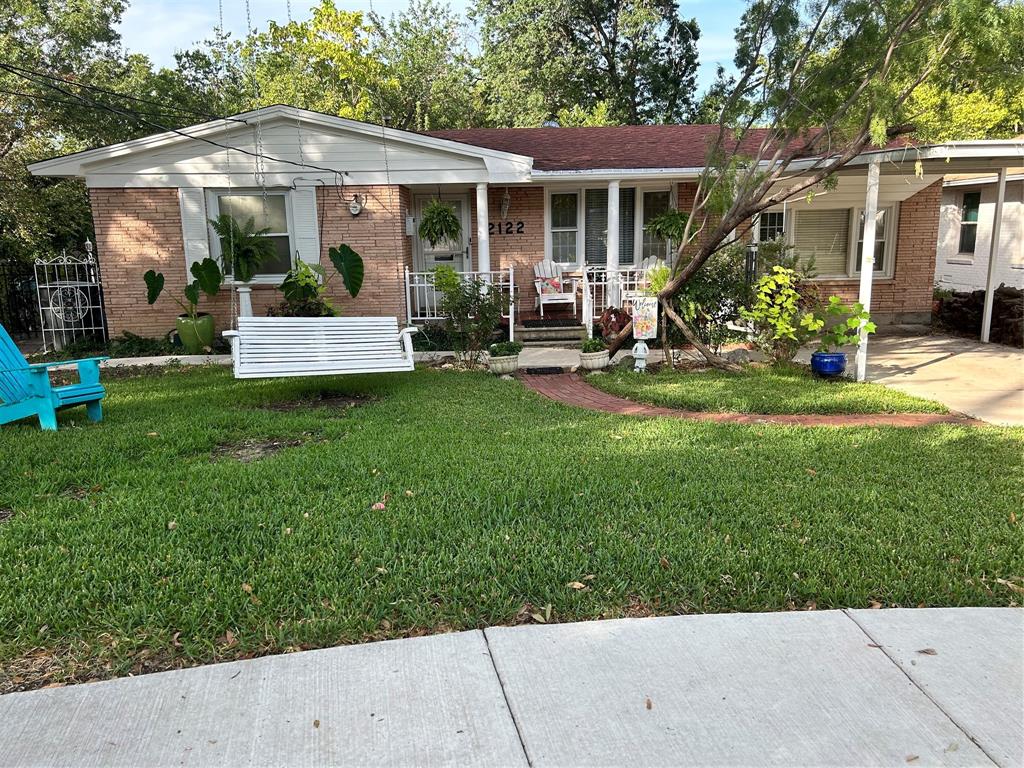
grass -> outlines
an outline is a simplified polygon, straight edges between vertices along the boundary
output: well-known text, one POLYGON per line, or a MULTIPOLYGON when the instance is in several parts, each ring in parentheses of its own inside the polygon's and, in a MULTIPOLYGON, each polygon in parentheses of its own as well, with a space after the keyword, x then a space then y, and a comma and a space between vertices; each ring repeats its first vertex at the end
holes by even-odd
POLYGON ((609 373, 589 376, 587 382, 608 393, 649 404, 686 410, 770 414, 901 413, 944 413, 948 410, 940 403, 909 395, 880 385, 847 380, 831 381, 814 377, 802 367, 751 367, 737 373, 713 370, 677 372, 666 369, 650 375, 640 375, 627 370, 614 370, 609 373))
POLYGON ((518 384, 482 374, 432 370, 393 376, 235 382, 225 369, 205 368, 124 379, 110 377, 105 422, 92 426, 80 410, 62 413, 60 433, 44 433, 28 422, 0 428, 0 691, 274 652, 514 622, 536 613, 556 621, 657 613, 781 610, 795 607, 1011 605, 1024 572, 1024 538, 1017 516, 1024 500, 1024 430, 943 426, 914 429, 853 429, 726 425, 628 418, 579 410, 543 400, 518 384), (372 398, 352 408, 273 410, 265 405, 313 398, 322 391, 372 398), (244 441, 276 441, 281 451, 249 464, 224 454, 244 441))

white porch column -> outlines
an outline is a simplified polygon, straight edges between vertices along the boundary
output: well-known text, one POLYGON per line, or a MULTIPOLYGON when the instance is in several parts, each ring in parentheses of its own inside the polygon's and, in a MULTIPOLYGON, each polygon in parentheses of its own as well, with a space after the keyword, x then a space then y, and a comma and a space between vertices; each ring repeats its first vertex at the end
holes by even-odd
MULTIPOLYGON (((865 203, 863 212, 864 222, 861 268, 858 300, 866 311, 870 312, 872 287, 875 261, 874 256, 876 229, 876 224, 880 169, 880 160, 873 159, 869 162, 865 203)), ((866 378, 868 336, 862 322, 860 331, 858 348, 856 355, 856 381, 863 382, 866 378)))
POLYGON ((477 238, 476 246, 477 264, 477 272, 487 272, 491 271, 489 248, 489 223, 488 200, 488 184, 485 182, 476 184, 476 216, 477 238))
POLYGON ((982 324, 980 340, 984 343, 989 343, 994 302, 994 287, 996 263, 998 258, 1006 183, 1007 167, 999 169, 997 188, 997 195, 991 234, 987 272, 986 289, 983 311, 982 324))
POLYGON ((615 180, 608 183, 607 234, 606 240, 607 246, 606 265, 608 284, 608 300, 611 306, 619 306, 619 285, 618 281, 619 257, 619 181, 615 180))

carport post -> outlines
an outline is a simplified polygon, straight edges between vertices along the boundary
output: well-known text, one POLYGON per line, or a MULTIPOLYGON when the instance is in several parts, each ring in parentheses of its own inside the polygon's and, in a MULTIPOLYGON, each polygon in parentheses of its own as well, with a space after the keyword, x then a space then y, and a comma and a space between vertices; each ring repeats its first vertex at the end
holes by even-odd
POLYGON ((980 340, 984 343, 989 343, 994 302, 994 287, 996 262, 998 257, 1002 223, 1007 171, 1006 166, 999 169, 996 202, 990 240, 986 287, 980 340))
MULTIPOLYGON (((874 273, 874 256, 880 169, 880 162, 876 157, 869 161, 865 202, 863 213, 863 228, 861 269, 858 300, 866 311, 870 312, 872 285, 874 273)), ((863 382, 866 378, 868 335, 864 328, 865 322, 861 321, 858 346, 856 356, 856 381, 863 382)))

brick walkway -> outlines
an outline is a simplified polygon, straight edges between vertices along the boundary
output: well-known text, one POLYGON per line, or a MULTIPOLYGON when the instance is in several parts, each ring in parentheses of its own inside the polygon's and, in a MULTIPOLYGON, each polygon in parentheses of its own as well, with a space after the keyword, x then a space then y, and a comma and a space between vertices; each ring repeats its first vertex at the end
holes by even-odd
POLYGON ((647 417, 666 417, 688 420, 726 423, 791 425, 798 426, 881 426, 914 427, 938 424, 952 424, 976 426, 982 422, 957 414, 906 413, 902 414, 810 414, 776 415, 733 413, 699 412, 646 405, 612 395, 592 387, 576 374, 537 375, 523 374, 519 378, 527 387, 548 398, 573 406, 614 414, 647 417))

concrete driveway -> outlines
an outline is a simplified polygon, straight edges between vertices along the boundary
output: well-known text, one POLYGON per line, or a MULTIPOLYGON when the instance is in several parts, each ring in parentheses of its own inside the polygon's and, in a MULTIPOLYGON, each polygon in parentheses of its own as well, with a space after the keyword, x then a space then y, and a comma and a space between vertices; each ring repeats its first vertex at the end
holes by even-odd
MULTIPOLYGON (((1024 350, 942 335, 876 336, 869 341, 868 379, 914 395, 939 401, 952 409, 994 424, 1007 425, 1024 425, 1024 350)), ((855 349, 850 349, 850 361, 852 365, 855 349)))

